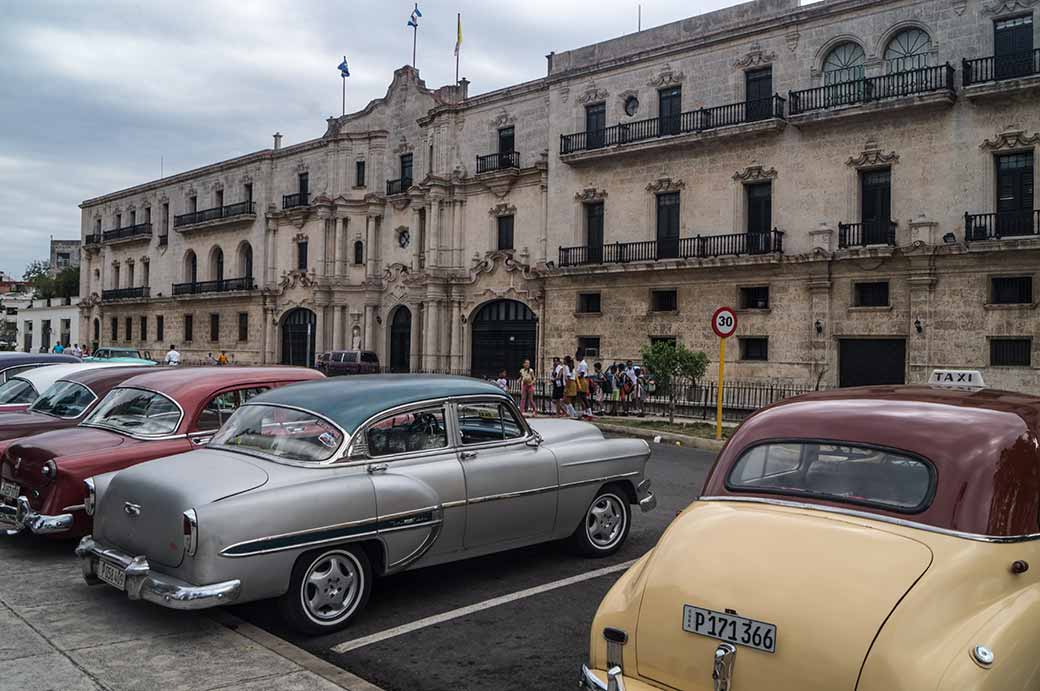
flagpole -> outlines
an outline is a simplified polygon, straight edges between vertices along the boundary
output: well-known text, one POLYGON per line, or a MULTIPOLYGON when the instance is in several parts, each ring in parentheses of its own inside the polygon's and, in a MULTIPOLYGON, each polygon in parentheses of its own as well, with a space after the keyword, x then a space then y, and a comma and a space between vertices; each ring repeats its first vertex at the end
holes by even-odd
MULTIPOLYGON (((455 51, 456 63, 456 68, 455 72, 456 82, 457 86, 459 83, 459 69, 460 51, 460 47, 457 37, 457 42, 455 51)), ((461 33, 461 13, 458 13, 457 18, 457 32, 461 33)))
POLYGON ((345 115, 345 84, 346 76, 341 74, 342 84, 342 115, 345 115))
MULTIPOLYGON (((413 25, 413 44, 412 67, 416 69, 416 54, 417 36, 418 22, 416 21, 413 25)), ((417 3, 415 3, 415 9, 418 9, 417 3)))

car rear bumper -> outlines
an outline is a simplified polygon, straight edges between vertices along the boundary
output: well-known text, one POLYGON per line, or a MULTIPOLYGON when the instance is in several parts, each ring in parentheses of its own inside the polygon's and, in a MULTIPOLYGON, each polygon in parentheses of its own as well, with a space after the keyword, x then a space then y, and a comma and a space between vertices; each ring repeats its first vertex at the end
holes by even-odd
POLYGON ((132 556, 114 548, 106 547, 98 543, 89 535, 81 540, 75 554, 80 558, 82 571, 86 582, 93 585, 102 582, 97 575, 98 561, 103 560, 119 568, 125 575, 125 592, 130 600, 145 600, 168 608, 180 610, 199 610, 232 603, 240 596, 242 582, 236 579, 219 583, 197 586, 151 570, 147 559, 143 556, 132 556))
POLYGON ((659 687, 647 683, 630 677, 625 678, 620 668, 615 667, 608 671, 590 669, 587 665, 582 665, 578 684, 579 688, 588 691, 659 691, 659 687))
POLYGON ((645 513, 654 509, 657 505, 657 501, 656 497, 650 489, 651 482, 650 478, 645 478, 637 487, 637 496, 641 510, 645 513))
POLYGON ((24 496, 20 496, 16 501, 16 506, 5 504, 0 505, 0 529, 5 530, 9 533, 17 533, 27 529, 35 534, 56 534, 68 532, 73 526, 73 517, 71 513, 67 513, 56 515, 47 515, 38 513, 30 507, 28 499, 24 496))

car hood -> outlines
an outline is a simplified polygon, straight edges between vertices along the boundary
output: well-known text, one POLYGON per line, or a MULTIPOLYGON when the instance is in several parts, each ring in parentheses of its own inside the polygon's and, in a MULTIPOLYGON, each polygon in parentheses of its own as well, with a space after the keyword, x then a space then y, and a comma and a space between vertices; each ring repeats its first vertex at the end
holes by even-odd
POLYGON ((734 676, 740 688, 796 688, 802 691, 829 691, 855 688, 858 675, 876 635, 894 608, 931 565, 932 552, 924 543, 884 530, 884 524, 819 512, 758 505, 711 501, 695 503, 678 517, 659 542, 649 563, 635 638, 637 675, 676 688, 711 691, 714 653, 721 641, 683 630, 684 605, 732 614, 776 625, 775 654, 737 645, 734 676))
POLYGON ((590 438, 595 439, 603 439, 603 434, 596 426, 589 423, 576 420, 553 418, 529 418, 528 423, 542 438, 547 444, 555 444, 590 438))
MULTIPOLYGON (((183 513, 188 510, 263 486, 270 478, 259 462, 253 462, 242 454, 211 449, 202 449, 153 460, 122 470, 113 477, 100 499, 94 520, 94 534, 104 542, 118 547, 133 555, 145 555, 150 560, 172 567, 178 566, 183 558, 183 513)), ((206 526, 200 526, 200 534, 207 540, 206 526)), ((217 539, 210 526, 208 538, 217 539)))

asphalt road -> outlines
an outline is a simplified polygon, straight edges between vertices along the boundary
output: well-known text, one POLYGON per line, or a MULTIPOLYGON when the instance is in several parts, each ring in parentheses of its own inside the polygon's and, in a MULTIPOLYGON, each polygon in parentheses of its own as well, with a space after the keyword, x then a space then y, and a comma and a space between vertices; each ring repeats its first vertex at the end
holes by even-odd
POLYGON ((389 691, 482 690, 496 688, 574 689, 580 664, 586 659, 590 623, 603 596, 624 570, 619 570, 479 610, 444 622, 409 631, 341 653, 331 650, 337 645, 414 623, 423 619, 634 560, 652 548, 675 514, 697 496, 715 453, 655 444, 648 469, 658 501, 657 510, 644 514, 635 510, 630 536, 621 551, 603 560, 576 558, 559 544, 547 544, 391 576, 377 582, 369 606, 354 625, 334 635, 307 639, 291 632, 281 624, 271 603, 261 602, 233 608, 235 614, 389 691))

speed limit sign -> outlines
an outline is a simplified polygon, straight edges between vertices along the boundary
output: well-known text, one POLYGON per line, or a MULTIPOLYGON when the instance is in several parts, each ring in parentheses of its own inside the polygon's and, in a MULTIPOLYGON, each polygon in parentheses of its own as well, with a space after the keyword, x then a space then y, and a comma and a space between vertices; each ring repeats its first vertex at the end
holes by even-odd
POLYGON ((728 307, 720 307, 714 313, 712 317, 711 324, 713 330, 717 336, 723 339, 730 337, 735 332, 737 323, 737 318, 733 310, 728 307))

